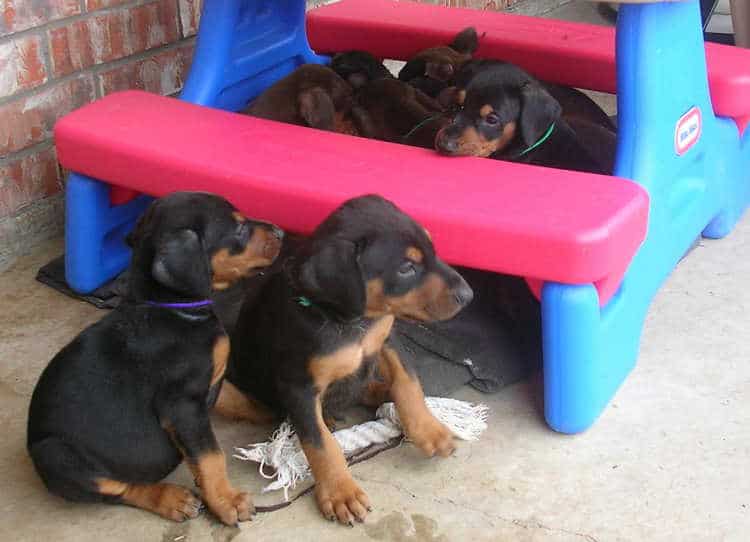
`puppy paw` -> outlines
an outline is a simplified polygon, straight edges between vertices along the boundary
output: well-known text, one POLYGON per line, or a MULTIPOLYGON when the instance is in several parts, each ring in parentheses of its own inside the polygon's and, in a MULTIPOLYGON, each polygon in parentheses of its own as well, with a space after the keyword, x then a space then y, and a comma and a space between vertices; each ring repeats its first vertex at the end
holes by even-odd
POLYGON ((354 526, 354 520, 362 522, 371 509, 369 499, 365 493, 349 475, 337 480, 317 481, 315 489, 315 496, 320 511, 329 521, 337 521, 350 526, 354 526))
POLYGON ((428 422, 421 423, 415 428, 407 432, 408 437, 427 457, 431 457, 437 454, 443 457, 447 457, 451 455, 455 449, 454 437, 451 431, 443 424, 433 418, 428 422))
POLYGON ((156 498, 152 510, 158 514, 168 519, 178 522, 182 522, 186 520, 195 518, 199 515, 202 503, 192 492, 183 487, 171 484, 161 484, 154 486, 156 498))
POLYGON ((231 488, 229 488, 206 499, 207 506, 216 516, 220 521, 227 525, 234 526, 240 521, 246 521, 250 520, 255 512, 251 497, 248 493, 237 491, 231 488))

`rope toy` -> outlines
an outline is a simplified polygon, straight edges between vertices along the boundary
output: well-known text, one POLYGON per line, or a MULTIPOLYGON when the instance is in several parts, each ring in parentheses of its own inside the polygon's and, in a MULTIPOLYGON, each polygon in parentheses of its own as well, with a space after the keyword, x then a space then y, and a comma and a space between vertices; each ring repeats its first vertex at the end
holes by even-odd
MULTIPOLYGON (((241 460, 259 463, 259 473, 266 479, 272 481, 262 489, 262 493, 283 489, 285 502, 289 502, 289 490, 294 489, 297 484, 310 478, 311 472, 306 458, 291 424, 285 421, 276 430, 269 441, 250 445, 246 448, 236 447, 233 457, 241 460), (268 474, 266 467, 273 469, 268 474)), ((379 406, 374 420, 334 432, 333 435, 350 463, 370 447, 393 441, 393 446, 380 447, 379 451, 395 446, 400 442, 403 432, 394 403, 390 402, 379 406)), ((477 440, 487 427, 488 407, 482 404, 474 404, 450 398, 426 397, 426 404, 433 415, 451 430, 458 439, 470 441, 477 440)), ((373 456, 365 454, 365 459, 373 456)))

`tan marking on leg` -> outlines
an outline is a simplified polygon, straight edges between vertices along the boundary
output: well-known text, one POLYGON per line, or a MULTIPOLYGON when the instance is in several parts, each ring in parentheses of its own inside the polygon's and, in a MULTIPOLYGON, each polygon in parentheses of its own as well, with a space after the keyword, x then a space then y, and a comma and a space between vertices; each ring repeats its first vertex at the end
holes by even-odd
POLYGON ((103 495, 120 497, 123 503, 152 512, 174 521, 180 522, 197 517, 200 510, 201 501, 187 489, 177 485, 164 483, 154 484, 130 484, 111 479, 101 478, 96 480, 99 492, 103 495))
POLYGON ((373 355, 381 350, 385 341, 389 337, 395 319, 393 315, 386 315, 373 322, 365 334, 361 342, 364 357, 373 355))
POLYGON ((315 495, 319 509, 326 518, 332 521, 336 519, 345 524, 353 524, 353 520, 363 521, 370 508, 369 499, 353 479, 348 469, 345 458, 337 442, 324 423, 319 396, 315 400, 316 421, 321 440, 319 447, 306 441, 301 444, 316 482, 315 495))
POLYGON ((455 448, 452 433, 434 417, 425 404, 423 391, 417 378, 408 374, 395 351, 387 347, 383 349, 383 361, 388 365, 392 381, 390 393, 395 405, 407 437, 428 456, 438 454, 445 457, 451 454, 455 448))
POLYGON ((248 220, 247 219, 243 214, 238 211, 234 211, 233 213, 232 211, 232 216, 235 220, 237 222, 241 224, 248 220))
POLYGON ((212 386, 219 382, 224 375, 230 351, 230 342, 228 336, 224 335, 220 335, 216 340, 214 344, 212 356, 213 370, 210 385, 212 386))
POLYGON ((312 358, 309 362, 308 369, 318 393, 323 394, 331 383, 349 376, 356 372, 360 367, 364 356, 370 356, 379 351, 390 333, 395 319, 392 315, 385 315, 373 322, 360 340, 355 343, 351 343, 341 347, 333 353, 312 358))
POLYGON ((219 414, 230 419, 251 421, 251 423, 262 424, 268 424, 276 420, 276 416, 269 410, 259 402, 243 393, 235 386, 231 383, 225 380, 222 384, 214 409, 219 414))
POLYGON ((308 369, 318 392, 322 394, 331 383, 346 377, 357 371, 361 364, 363 356, 363 346, 359 343, 351 343, 340 348, 334 352, 323 356, 313 357, 308 364, 308 369))
POLYGON ((361 403, 366 406, 376 408, 390 400, 390 390, 392 383, 392 379, 388 361, 381 350, 378 354, 378 360, 375 377, 368 382, 362 398, 361 403))
POLYGON ((206 452, 198 458, 196 463, 188 462, 196 483, 201 489, 204 501, 210 510, 224 523, 228 525, 236 525, 238 521, 246 521, 250 519, 254 508, 249 494, 235 490, 231 485, 227 477, 225 456, 221 450, 206 452))
POLYGON ((410 260, 416 263, 420 263, 424 260, 424 255, 422 251, 418 248, 414 246, 409 246, 405 252, 405 257, 410 260))

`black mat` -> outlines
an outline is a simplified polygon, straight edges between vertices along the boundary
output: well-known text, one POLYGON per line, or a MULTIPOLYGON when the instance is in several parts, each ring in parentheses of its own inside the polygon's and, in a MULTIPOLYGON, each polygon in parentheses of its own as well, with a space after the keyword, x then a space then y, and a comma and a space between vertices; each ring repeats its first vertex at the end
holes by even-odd
MULTIPOLYGON (((541 325, 539 305, 530 293, 522 279, 467 269, 459 269, 475 291, 474 301, 453 320, 432 324, 420 324, 398 321, 391 339, 395 348, 417 370, 427 395, 446 396, 466 383, 483 392, 493 392, 522 379, 541 365, 541 325)), ((127 271, 88 295, 78 295, 70 289, 64 279, 64 264, 62 256, 44 266, 38 271, 37 280, 71 297, 83 300, 105 310, 116 307, 127 288, 127 271)), ((256 295, 272 271, 247 279, 214 296, 215 310, 229 332, 234 327, 244 296, 256 295)))

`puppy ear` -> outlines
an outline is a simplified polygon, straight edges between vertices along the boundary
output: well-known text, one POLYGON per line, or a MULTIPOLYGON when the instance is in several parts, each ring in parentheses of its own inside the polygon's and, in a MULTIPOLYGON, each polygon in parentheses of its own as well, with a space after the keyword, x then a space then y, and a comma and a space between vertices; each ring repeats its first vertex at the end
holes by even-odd
POLYGON ((561 106, 546 90, 536 83, 526 83, 521 90, 521 102, 520 125, 522 138, 527 146, 533 145, 547 131, 551 124, 559 119, 561 114, 561 106))
POLYGON ((192 297, 208 297, 211 289, 211 275, 205 252, 198 234, 190 229, 182 229, 165 234, 156 242, 154 259, 152 263, 151 272, 153 278, 162 285, 185 296, 192 297))
POLYGON ((456 36, 449 46, 457 52, 472 55, 478 48, 478 36, 475 28, 471 27, 467 27, 458 34, 456 36))
POLYGON ((298 97, 298 110, 300 115, 310 127, 315 128, 332 131, 334 130, 334 123, 335 107, 332 99, 326 91, 320 87, 314 87, 300 93, 298 97))
POLYGON ((312 255, 300 265, 298 272, 298 283, 304 294, 310 297, 314 303, 332 308, 346 320, 352 320, 363 315, 366 307, 366 294, 364 280, 361 270, 357 261, 357 251, 356 246, 353 242, 340 239, 329 240, 314 248, 312 255))

